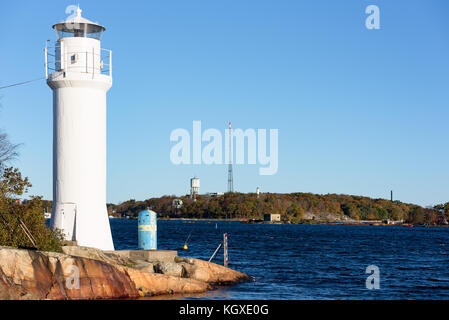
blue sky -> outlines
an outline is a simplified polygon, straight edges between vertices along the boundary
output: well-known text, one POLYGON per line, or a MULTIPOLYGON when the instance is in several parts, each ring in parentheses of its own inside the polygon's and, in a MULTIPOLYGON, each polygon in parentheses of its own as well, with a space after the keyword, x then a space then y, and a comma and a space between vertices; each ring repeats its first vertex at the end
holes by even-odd
MULTIPOLYGON (((321 0, 237 1, 173 0, 166 1, 79 1, 83 16, 106 26, 101 46, 113 50, 114 83, 108 94, 107 137, 108 201, 117 203, 132 198, 140 200, 166 194, 182 195, 189 192, 189 179, 196 174, 201 180, 201 192, 224 192, 227 187, 227 165, 173 165, 170 161, 170 132, 178 127, 192 131, 192 120, 201 120, 203 128, 225 129, 229 119, 235 128, 279 128, 279 168, 276 175, 259 176, 259 165, 240 165, 234 167, 234 187, 236 191, 254 192, 258 185, 262 192, 285 192, 342 193, 388 198, 391 188, 397 200, 428 205, 449 201, 448 137, 449 99, 449 29, 447 1, 321 0), (371 4, 379 5, 381 30, 365 29, 365 8, 371 4)), ((0 126, 14 142, 21 143, 20 157, 15 163, 34 185, 30 193, 52 199, 52 97, 50 88, 42 80, 27 85, 0 90, 0 126)), ((44 76, 43 48, 47 39, 56 40, 52 25, 66 18, 65 9, 72 1, 18 1, 1 1, 0 8, 1 49, 0 54, 0 86, 44 76)))

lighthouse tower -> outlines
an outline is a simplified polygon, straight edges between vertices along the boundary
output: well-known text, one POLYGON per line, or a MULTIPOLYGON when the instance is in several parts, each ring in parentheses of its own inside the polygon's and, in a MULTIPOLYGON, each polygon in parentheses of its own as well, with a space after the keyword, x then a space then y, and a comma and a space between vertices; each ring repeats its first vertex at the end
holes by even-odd
POLYGON ((53 203, 51 225, 52 229, 60 229, 64 234, 66 240, 76 240, 78 245, 93 247, 105 250, 114 250, 106 205, 106 93, 112 84, 112 67, 111 52, 100 47, 101 36, 105 28, 82 17, 79 6, 75 14, 63 22, 54 25, 58 38, 55 47, 45 47, 45 59, 47 82, 53 92, 53 203))

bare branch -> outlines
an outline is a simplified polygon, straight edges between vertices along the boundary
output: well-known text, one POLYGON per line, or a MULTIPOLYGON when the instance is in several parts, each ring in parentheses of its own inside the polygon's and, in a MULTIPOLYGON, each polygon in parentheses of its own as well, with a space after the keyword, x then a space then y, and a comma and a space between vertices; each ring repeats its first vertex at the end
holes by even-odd
POLYGON ((0 166, 3 166, 4 164, 9 162, 13 160, 18 156, 18 152, 17 150, 19 146, 18 144, 14 144, 10 142, 7 134, 2 132, 0 132, 0 166))

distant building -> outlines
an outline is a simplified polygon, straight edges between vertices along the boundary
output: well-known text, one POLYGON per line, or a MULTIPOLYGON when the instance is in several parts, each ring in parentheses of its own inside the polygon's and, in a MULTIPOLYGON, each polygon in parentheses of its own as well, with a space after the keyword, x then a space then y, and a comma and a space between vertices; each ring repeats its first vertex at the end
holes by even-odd
POLYGON ((184 202, 180 199, 174 199, 172 203, 172 206, 177 209, 180 209, 182 207, 183 203, 184 202))
POLYGON ((383 222, 381 223, 391 225, 400 224, 404 223, 404 220, 400 220, 396 221, 388 219, 385 219, 381 221, 383 222))
POLYGON ((214 192, 210 193, 207 193, 208 196, 213 197, 217 197, 222 196, 225 194, 222 192, 214 192))
POLYGON ((279 214, 264 214, 264 221, 271 222, 280 222, 281 220, 281 215, 279 214))

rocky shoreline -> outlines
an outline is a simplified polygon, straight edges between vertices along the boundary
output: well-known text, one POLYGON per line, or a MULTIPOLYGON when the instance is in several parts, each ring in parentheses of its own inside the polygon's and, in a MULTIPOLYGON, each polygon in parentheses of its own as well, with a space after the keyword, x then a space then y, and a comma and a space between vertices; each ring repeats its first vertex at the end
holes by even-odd
POLYGON ((0 247, 0 299, 17 300, 38 300, 49 299, 53 300, 80 299, 132 299, 170 294, 185 294, 200 293, 211 290, 220 285, 227 285, 250 280, 248 275, 216 264, 192 258, 178 257, 173 259, 151 260, 138 260, 129 258, 118 252, 105 252, 92 248, 76 246, 63 246, 63 253, 46 252, 6 247, 0 247))

